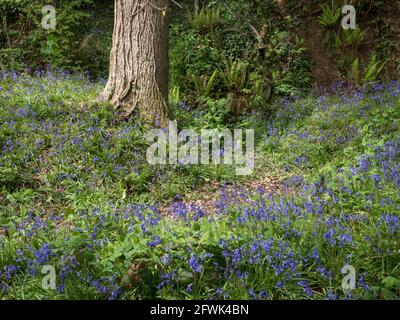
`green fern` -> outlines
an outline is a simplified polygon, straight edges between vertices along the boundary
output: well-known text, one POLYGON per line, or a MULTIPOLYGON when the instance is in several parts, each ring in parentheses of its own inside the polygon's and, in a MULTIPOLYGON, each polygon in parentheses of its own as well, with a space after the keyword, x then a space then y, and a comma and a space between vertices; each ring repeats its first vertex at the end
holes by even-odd
POLYGON ((364 83, 368 83, 376 81, 378 77, 387 63, 387 60, 383 62, 378 60, 376 54, 374 53, 371 58, 366 68, 363 80, 364 83))
POLYGON ((359 60, 357 57, 353 62, 351 66, 350 72, 348 76, 348 78, 356 84, 360 84, 360 75, 359 60))
POLYGON ((362 31, 358 28, 357 28, 353 30, 351 29, 347 30, 343 30, 341 34, 341 38, 345 44, 352 47, 356 47, 360 45, 364 39, 365 37, 365 32, 362 31))
POLYGON ((170 89, 169 98, 170 105, 177 105, 180 101, 180 87, 176 86, 174 86, 174 87, 170 89))
POLYGON ((371 57, 368 63, 365 67, 363 71, 360 70, 360 62, 358 58, 353 61, 350 71, 348 75, 348 79, 352 81, 355 84, 360 86, 361 85, 369 84, 377 81, 388 61, 380 61, 377 57, 375 52, 371 57))
POLYGON ((208 80, 205 86, 205 90, 204 92, 205 96, 210 96, 212 90, 216 82, 216 80, 218 76, 219 72, 217 71, 218 70, 214 71, 210 78, 208 80))
POLYGON ((205 75, 198 77, 200 76, 193 76, 190 78, 191 80, 194 84, 196 91, 197 92, 199 96, 208 97, 210 97, 211 94, 213 89, 216 84, 219 75, 219 71, 215 70, 211 76, 209 77, 205 75))
POLYGON ((220 24, 221 20, 220 10, 220 6, 216 7, 214 7, 210 8, 206 7, 199 10, 196 10, 193 14, 189 12, 188 16, 188 20, 194 29, 199 30, 203 30, 201 29, 208 30, 212 29, 215 27, 220 24))
POLYGON ((225 70, 220 72, 221 77, 229 91, 239 94, 246 86, 248 82, 248 70, 249 64, 240 60, 233 61, 225 61, 225 70))
POLYGON ((334 31, 335 26, 337 25, 341 15, 340 9, 332 9, 329 5, 325 4, 321 6, 322 14, 318 18, 318 23, 325 28, 323 43, 327 48, 331 48, 336 45, 336 48, 340 43, 338 36, 337 37, 338 32, 334 31))
POLYGON ((321 6, 322 12, 322 13, 318 18, 318 22, 323 26, 329 28, 335 26, 338 22, 341 15, 341 13, 339 9, 334 9, 329 6, 330 5, 325 4, 321 6))

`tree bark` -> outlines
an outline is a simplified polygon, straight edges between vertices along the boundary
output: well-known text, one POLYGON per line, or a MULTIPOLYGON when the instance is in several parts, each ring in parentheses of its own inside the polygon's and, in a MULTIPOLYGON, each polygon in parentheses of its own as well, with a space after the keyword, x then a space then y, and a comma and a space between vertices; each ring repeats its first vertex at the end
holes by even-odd
POLYGON ((168 17, 167 10, 168 0, 115 0, 114 26, 112 46, 110 57, 110 67, 108 83, 100 97, 111 102, 115 108, 122 108, 124 116, 129 117, 137 107, 141 121, 148 123, 166 126, 169 114, 168 101, 168 17))

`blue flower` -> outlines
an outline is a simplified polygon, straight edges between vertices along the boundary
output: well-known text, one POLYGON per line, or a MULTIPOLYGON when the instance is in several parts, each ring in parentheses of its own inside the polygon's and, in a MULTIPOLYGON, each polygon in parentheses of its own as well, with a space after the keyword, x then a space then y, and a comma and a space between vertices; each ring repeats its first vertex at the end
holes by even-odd
POLYGON ((161 237, 155 236, 153 241, 152 241, 147 244, 149 248, 150 247, 151 248, 161 244, 162 242, 160 238, 161 237))
POLYGON ((374 175, 371 175, 371 179, 373 180, 375 185, 378 186, 381 180, 382 179, 380 175, 376 174, 372 174, 374 175))
POLYGON ((310 297, 312 297, 314 294, 312 290, 307 281, 299 281, 298 284, 300 286, 304 289, 305 293, 310 297))
POLYGON ((110 297, 109 295, 109 300, 114 300, 118 299, 118 298, 122 293, 123 292, 122 288, 119 288, 111 292, 110 297))
POLYGON ((259 294, 261 300, 263 300, 267 298, 268 300, 270 297, 270 296, 265 290, 261 290, 259 294))
POLYGON ((341 235, 339 239, 340 245, 341 246, 343 246, 352 242, 352 238, 351 235, 345 233, 341 235))
POLYGON ((255 293, 253 288, 250 288, 248 292, 251 298, 255 300, 259 298, 258 297, 255 293))
POLYGON ((189 262, 190 268, 191 268, 193 272, 197 273, 201 273, 202 271, 202 267, 199 263, 198 259, 196 258, 194 254, 192 254, 189 262))
POLYGON ((218 289, 215 289, 215 294, 218 296, 220 296, 224 294, 224 290, 220 288, 216 288, 218 289))
POLYGON ((286 282, 282 280, 280 280, 276 283, 275 287, 279 289, 284 287, 286 284, 286 282))
POLYGON ((334 294, 331 290, 328 290, 326 297, 326 300, 338 300, 338 295, 334 294))
POLYGON ((359 277, 357 286, 360 287, 362 287, 365 291, 369 291, 369 287, 365 280, 364 276, 362 273, 359 277))

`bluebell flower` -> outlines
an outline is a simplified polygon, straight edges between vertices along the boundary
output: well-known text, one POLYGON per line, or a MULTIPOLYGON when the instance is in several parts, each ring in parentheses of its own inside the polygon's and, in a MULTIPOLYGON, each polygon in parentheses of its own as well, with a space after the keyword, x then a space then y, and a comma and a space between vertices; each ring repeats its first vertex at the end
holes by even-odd
POLYGON ((162 242, 160 237, 156 236, 154 236, 154 240, 150 242, 146 245, 149 245, 147 246, 151 248, 161 244, 162 242))
POLYGON ((261 290, 259 294, 261 300, 268 299, 270 298, 270 296, 265 290, 261 290))
POLYGON ((276 283, 275 287, 279 289, 285 287, 286 283, 285 281, 281 280, 280 280, 276 283))
POLYGON ((220 296, 224 294, 224 290, 221 288, 216 288, 215 290, 215 294, 218 296, 220 296))
POLYGON ((300 286, 304 289, 305 293, 310 297, 312 297, 314 294, 307 281, 299 281, 298 284, 300 286))
POLYGON ((382 179, 380 175, 376 174, 372 174, 374 175, 371 175, 371 179, 373 180, 375 185, 378 186, 382 179))
POLYGON ((345 233, 341 235, 339 239, 339 245, 342 246, 343 246, 352 242, 352 238, 351 235, 345 233))
POLYGON ((171 263, 172 259, 170 254, 166 254, 164 255, 160 258, 160 261, 165 265, 167 265, 171 263))
POLYGON ((250 288, 248 292, 251 298, 255 300, 256 299, 258 299, 258 297, 255 293, 253 288, 250 288))
POLYGON ((338 295, 335 294, 330 290, 327 291, 326 300, 338 300, 338 295))
POLYGON ((196 258, 194 254, 192 254, 189 263, 189 265, 193 272, 197 273, 201 273, 202 271, 202 267, 199 263, 198 259, 196 258))
POLYGON ((58 286, 57 291, 60 293, 64 293, 65 291, 65 285, 66 284, 62 283, 58 286))
POLYGON ((364 276, 362 273, 359 277, 357 285, 357 287, 361 287, 362 288, 366 291, 369 291, 369 287, 365 280, 364 276))
POLYGON ((122 288, 119 288, 111 292, 110 297, 109 295, 109 300, 114 300, 118 299, 120 295, 121 295, 123 291, 122 288))

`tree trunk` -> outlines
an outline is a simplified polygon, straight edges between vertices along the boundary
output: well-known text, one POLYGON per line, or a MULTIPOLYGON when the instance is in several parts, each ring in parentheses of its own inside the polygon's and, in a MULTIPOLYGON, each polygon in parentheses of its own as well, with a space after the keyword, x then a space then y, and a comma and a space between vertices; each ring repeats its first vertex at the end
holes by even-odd
POLYGON ((115 0, 115 10, 113 38, 110 59, 110 68, 108 82, 102 94, 102 98, 110 102, 117 108, 122 108, 124 116, 129 116, 137 107, 141 120, 146 123, 155 124, 166 126, 169 114, 168 103, 168 21, 167 9, 168 0, 115 0))

